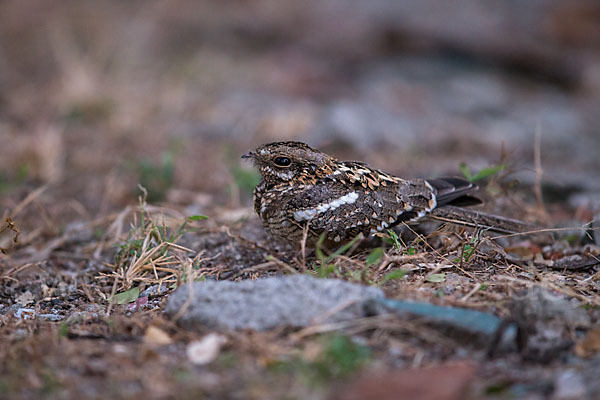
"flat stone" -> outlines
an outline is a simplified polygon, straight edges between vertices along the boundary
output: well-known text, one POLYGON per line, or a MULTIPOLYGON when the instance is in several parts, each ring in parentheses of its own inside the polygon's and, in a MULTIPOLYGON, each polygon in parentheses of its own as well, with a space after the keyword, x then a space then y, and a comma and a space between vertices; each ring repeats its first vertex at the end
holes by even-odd
POLYGON ((206 281, 183 285, 169 298, 165 311, 171 317, 175 316, 187 302, 189 304, 177 322, 187 328, 207 327, 225 330, 236 330, 249 329, 262 331, 281 326, 286 326, 299 328, 322 322, 336 322, 358 318, 374 314, 374 300, 385 298, 381 289, 333 279, 319 279, 304 275, 293 275, 235 282, 231 281, 206 281))
POLYGON ((534 287, 514 294, 510 307, 512 320, 518 325, 519 329, 521 353, 524 359, 541 363, 549 363, 564 356, 571 351, 573 346, 572 337, 573 330, 577 328, 588 329, 592 324, 590 317, 577 300, 569 298, 557 292, 539 287, 534 287))

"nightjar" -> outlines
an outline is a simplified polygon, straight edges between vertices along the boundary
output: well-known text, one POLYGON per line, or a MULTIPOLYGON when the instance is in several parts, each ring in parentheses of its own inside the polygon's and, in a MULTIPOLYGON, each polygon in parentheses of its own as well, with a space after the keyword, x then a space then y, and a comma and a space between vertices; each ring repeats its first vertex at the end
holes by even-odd
MULTIPOLYGON (((320 235, 325 234, 327 240, 338 242, 351 239, 362 232, 365 236, 386 230, 404 222, 414 222, 441 209, 457 206, 479 204, 479 200, 471 195, 478 187, 468 181, 458 178, 416 179, 406 180, 372 168, 364 163, 353 161, 341 161, 301 142, 288 141, 265 144, 241 157, 251 159, 260 171, 262 179, 254 191, 254 207, 268 233, 278 239, 297 245, 302 239, 304 230, 308 229, 308 242, 313 243, 320 235)), ((454 213, 462 208, 453 207, 454 213)))

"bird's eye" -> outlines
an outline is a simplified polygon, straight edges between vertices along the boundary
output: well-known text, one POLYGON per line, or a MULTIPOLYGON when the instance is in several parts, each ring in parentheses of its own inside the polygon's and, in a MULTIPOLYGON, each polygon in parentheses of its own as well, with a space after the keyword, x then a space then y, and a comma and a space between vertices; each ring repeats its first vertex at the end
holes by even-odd
POLYGON ((274 163, 279 166, 284 167, 288 166, 291 164, 291 160, 289 158, 285 157, 277 157, 274 159, 274 163))

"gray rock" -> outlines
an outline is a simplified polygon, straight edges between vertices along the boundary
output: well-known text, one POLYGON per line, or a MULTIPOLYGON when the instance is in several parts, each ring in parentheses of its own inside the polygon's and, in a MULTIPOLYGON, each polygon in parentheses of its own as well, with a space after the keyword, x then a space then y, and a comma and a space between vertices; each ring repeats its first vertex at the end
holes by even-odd
POLYGON ((400 143, 412 145, 418 141, 418 134, 421 130, 419 124, 414 116, 404 113, 399 110, 390 111, 385 109, 381 104, 372 104, 372 100, 365 96, 365 101, 355 101, 341 100, 333 102, 325 111, 324 116, 319 128, 314 131, 311 138, 315 143, 322 143, 334 139, 349 144, 358 149, 375 148, 380 145, 387 145, 400 143))
POLYGON ((537 287, 533 287, 528 290, 513 294, 513 300, 511 306, 511 316, 519 328, 519 346, 523 357, 531 361, 546 363, 565 356, 573 345, 571 331, 576 328, 589 328, 591 324, 590 317, 575 299, 569 299, 559 293, 537 287))
POLYGON ((571 327, 588 328, 591 324, 590 318, 584 309, 580 308, 581 304, 575 299, 571 299, 559 293, 552 290, 539 287, 530 287, 529 289, 513 294, 513 301, 511 307, 513 317, 518 321, 523 322, 551 322, 558 321, 563 325, 571 327))
POLYGON ((225 330, 250 329, 261 331, 280 326, 302 327, 321 322, 334 322, 363 317, 370 314, 372 300, 381 299, 385 296, 380 289, 332 279, 319 279, 303 275, 294 275, 236 282, 228 281, 205 281, 181 286, 169 299, 165 312, 172 317, 178 313, 189 299, 192 299, 182 316, 178 319, 178 323, 187 328, 193 328, 203 326, 225 330))

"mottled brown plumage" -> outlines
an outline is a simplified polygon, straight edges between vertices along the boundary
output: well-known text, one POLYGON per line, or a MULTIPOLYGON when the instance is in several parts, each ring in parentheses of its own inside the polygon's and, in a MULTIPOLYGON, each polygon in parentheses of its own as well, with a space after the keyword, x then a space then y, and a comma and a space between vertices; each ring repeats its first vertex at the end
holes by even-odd
POLYGON ((308 238, 310 243, 324 233, 327 239, 336 242, 351 239, 360 233, 367 235, 383 231, 404 222, 414 222, 447 205, 468 205, 480 202, 470 194, 478 188, 464 179, 456 178, 420 179, 406 180, 369 167, 363 163, 352 161, 340 161, 301 142, 275 142, 260 146, 254 151, 246 154, 242 157, 252 159, 260 171, 262 179, 254 192, 254 207, 267 231, 276 238, 295 244, 299 243, 308 223, 308 238))

